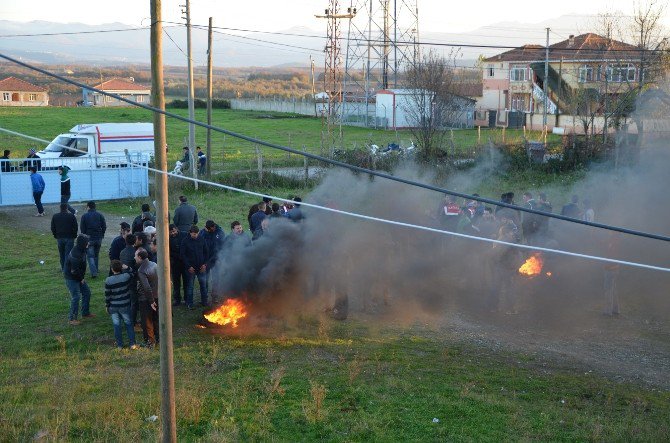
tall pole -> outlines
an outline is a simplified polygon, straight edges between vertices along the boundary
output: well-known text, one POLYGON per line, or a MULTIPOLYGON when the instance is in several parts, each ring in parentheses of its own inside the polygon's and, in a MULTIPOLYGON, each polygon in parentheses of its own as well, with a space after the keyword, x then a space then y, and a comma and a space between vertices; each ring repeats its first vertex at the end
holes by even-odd
MULTIPOLYGON (((212 34, 213 30, 212 21, 212 17, 209 17, 208 36, 208 50, 207 52, 208 56, 207 63, 208 67, 207 76, 207 123, 210 127, 212 123, 212 85, 213 81, 212 76, 212 34)), ((207 137, 206 156, 207 160, 206 165, 206 174, 209 179, 211 176, 211 128, 207 127, 207 137)))
MULTIPOLYGON (((160 358, 161 396, 161 414, 162 442, 176 442, 176 415, 175 398, 171 298, 170 291, 168 198, 167 162, 165 146, 166 137, 165 132, 165 115, 155 112, 153 116, 154 134, 154 151, 157 167, 161 172, 156 177, 157 223, 157 260, 158 274, 160 358)), ((162 27, 161 0, 150 0, 151 15, 151 40, 152 105, 161 110, 165 109, 163 77, 162 42, 162 27)))
POLYGON ((311 84, 312 98, 314 102, 314 109, 315 117, 318 117, 317 106, 315 88, 315 66, 314 61, 311 55, 310 54, 311 74, 311 84))
POLYGON ((543 119, 543 131, 545 131, 547 127, 547 119, 548 97, 548 78, 549 56, 549 35, 550 29, 548 26, 546 29, 546 41, 545 56, 544 77, 543 88, 544 96, 543 119))
MULTIPOLYGON (((192 53, 191 31, 190 10, 190 0, 186 0, 186 11, 187 39, 188 76, 188 104, 189 118, 191 121, 195 121, 194 108, 194 83, 193 76, 192 53)), ((196 167, 194 155, 195 147, 195 126, 193 123, 189 123, 189 152, 191 168, 191 172, 194 178, 196 175, 196 167)), ((198 182, 194 181, 195 189, 198 190, 198 182)))

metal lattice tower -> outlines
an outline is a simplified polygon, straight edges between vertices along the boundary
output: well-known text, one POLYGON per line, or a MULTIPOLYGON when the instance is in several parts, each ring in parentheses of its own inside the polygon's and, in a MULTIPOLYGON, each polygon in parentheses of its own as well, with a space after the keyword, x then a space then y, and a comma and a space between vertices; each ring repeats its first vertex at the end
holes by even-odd
POLYGON ((400 87, 402 74, 408 65, 419 57, 419 35, 418 0, 350 0, 350 10, 358 11, 350 21, 347 35, 345 71, 344 75, 341 111, 343 121, 355 120, 369 125, 369 118, 374 116, 374 98, 377 90, 400 87))
POLYGON ((342 102, 342 77, 341 36, 341 19, 352 19, 356 13, 350 7, 346 13, 340 13, 339 8, 339 0, 329 0, 329 5, 324 15, 317 15, 316 18, 325 18, 327 21, 327 42, 325 48, 324 90, 328 95, 329 99, 327 104, 325 116, 328 124, 328 137, 332 146, 335 140, 335 126, 339 122, 340 112, 340 106, 342 102))

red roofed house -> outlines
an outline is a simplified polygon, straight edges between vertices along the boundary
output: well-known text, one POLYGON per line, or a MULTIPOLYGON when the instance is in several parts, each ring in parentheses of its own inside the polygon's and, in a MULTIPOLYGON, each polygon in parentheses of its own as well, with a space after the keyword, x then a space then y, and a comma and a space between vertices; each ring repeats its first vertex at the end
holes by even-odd
MULTIPOLYGON (((134 102, 140 103, 149 104, 151 91, 149 87, 134 82, 132 76, 129 80, 123 79, 115 78, 93 86, 93 88, 118 95, 134 102)), ((108 107, 119 106, 131 106, 130 104, 112 97, 104 95, 92 90, 83 88, 83 104, 86 106, 108 107)))
MULTIPOLYGON (((568 39, 549 46, 549 63, 547 87, 549 99, 547 103, 547 114, 565 114, 570 112, 571 99, 576 91, 592 90, 594 97, 613 102, 618 96, 636 87, 639 80, 640 51, 637 47, 592 33, 572 36, 568 39)), ((545 47, 538 45, 525 45, 483 60, 483 96, 478 100, 476 124, 494 126, 520 126, 530 122, 529 114, 542 114, 544 110, 544 83, 545 47)), ((557 123, 557 117, 547 120, 550 128, 557 123)), ((603 104, 594 103, 597 108, 603 104)))
POLYGON ((26 81, 13 77, 8 77, 0 81, 0 106, 48 106, 49 98, 47 89, 30 83, 26 81))

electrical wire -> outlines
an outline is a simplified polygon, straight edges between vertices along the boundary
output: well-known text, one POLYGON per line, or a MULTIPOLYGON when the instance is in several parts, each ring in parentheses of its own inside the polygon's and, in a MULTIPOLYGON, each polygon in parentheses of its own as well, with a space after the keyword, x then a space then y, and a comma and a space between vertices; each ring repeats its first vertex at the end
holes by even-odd
POLYGON ((623 233, 635 236, 670 242, 670 237, 606 224, 576 219, 557 214, 549 213, 459 192, 399 177, 383 172, 368 169, 318 155, 284 146, 279 144, 265 141, 184 117, 175 113, 156 108, 152 106, 135 102, 122 96, 92 87, 19 60, 5 54, 0 53, 0 57, 16 64, 81 88, 90 90, 126 103, 188 123, 192 124, 256 144, 302 156, 328 164, 348 169, 360 173, 366 174, 417 187, 469 200, 477 201, 495 206, 504 207, 523 212, 561 220, 577 224, 623 233))
MULTIPOLYGON (((370 216, 355 212, 347 211, 302 201, 299 205, 355 218, 423 231, 452 236, 465 239, 506 246, 538 252, 542 252, 579 258, 607 263, 616 264, 650 270, 666 272, 670 272, 670 268, 623 260, 614 259, 600 256, 579 253, 558 249, 520 244, 444 230, 421 225, 407 223, 379 217, 370 216)), ((284 198, 265 193, 261 193, 219 183, 173 173, 150 167, 140 163, 133 162, 127 152, 127 160, 134 166, 149 171, 192 182, 259 197, 265 197, 280 201, 284 198)), ((13 135, 44 143, 51 143, 46 140, 35 137, 0 127, 0 131, 13 135)), ((67 150, 88 154, 88 152, 63 145, 55 144, 67 150)))

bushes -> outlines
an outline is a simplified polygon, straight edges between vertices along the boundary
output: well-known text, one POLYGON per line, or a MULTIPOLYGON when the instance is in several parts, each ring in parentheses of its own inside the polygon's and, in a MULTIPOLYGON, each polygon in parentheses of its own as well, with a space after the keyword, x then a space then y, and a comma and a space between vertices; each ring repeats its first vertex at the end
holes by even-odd
MULTIPOLYGON (((230 109, 231 105, 229 100, 221 99, 212 99, 212 109, 230 109)), ((167 108, 180 109, 188 109, 188 101, 175 99, 166 105, 167 108)), ((207 101, 199 99, 194 99, 194 108, 204 109, 207 108, 207 101)))

